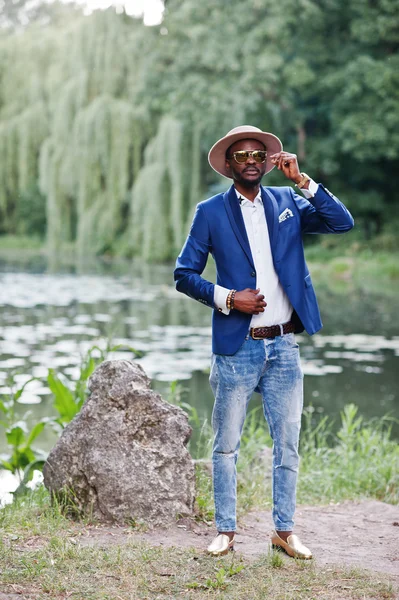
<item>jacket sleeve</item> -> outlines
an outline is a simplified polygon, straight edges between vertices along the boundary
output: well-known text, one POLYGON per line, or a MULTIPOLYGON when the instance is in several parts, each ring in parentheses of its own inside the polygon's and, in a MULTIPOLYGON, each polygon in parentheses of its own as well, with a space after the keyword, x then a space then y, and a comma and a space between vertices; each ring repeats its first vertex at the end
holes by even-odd
POLYGON ((300 215, 302 232, 311 234, 328 233, 345 233, 354 227, 354 221, 352 216, 343 203, 330 192, 321 184, 319 184, 318 190, 314 197, 306 199, 298 195, 291 189, 292 196, 300 215))
POLYGON ((201 277, 202 272, 205 268, 211 248, 210 234, 208 224, 203 207, 199 204, 197 207, 189 234, 180 254, 177 259, 174 274, 174 278, 177 290, 189 296, 210 307, 214 308, 214 284, 201 277))

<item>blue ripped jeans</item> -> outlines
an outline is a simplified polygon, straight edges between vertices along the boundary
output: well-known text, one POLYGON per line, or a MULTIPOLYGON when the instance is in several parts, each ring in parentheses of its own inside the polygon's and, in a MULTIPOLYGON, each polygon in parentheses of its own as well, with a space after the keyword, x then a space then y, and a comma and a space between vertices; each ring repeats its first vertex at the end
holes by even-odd
POLYGON ((296 487, 299 461, 298 448, 303 400, 303 373, 300 365, 299 350, 294 334, 287 334, 271 339, 255 340, 248 336, 240 349, 232 356, 213 354, 212 359, 210 382, 215 398, 212 420, 214 439, 212 460, 216 526, 218 531, 236 531, 236 465, 239 451, 241 435, 249 401, 255 389, 261 393, 264 413, 273 441, 273 466, 272 471, 273 493, 273 517, 275 528, 280 531, 289 531, 293 529, 296 498, 296 487))

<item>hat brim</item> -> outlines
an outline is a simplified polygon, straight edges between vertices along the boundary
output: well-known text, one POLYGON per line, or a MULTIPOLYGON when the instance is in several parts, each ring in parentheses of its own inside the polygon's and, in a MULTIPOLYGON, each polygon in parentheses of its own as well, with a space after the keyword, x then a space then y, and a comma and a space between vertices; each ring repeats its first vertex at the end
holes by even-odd
POLYGON ((211 167, 219 174, 227 178, 232 178, 231 172, 226 169, 226 151, 231 145, 240 140, 249 139, 253 139, 263 143, 267 151, 266 169, 265 174, 271 171, 275 166, 271 161, 271 155, 282 151, 283 147, 282 143, 278 137, 270 133, 253 131, 246 131, 225 136, 213 145, 208 155, 208 160, 211 167))

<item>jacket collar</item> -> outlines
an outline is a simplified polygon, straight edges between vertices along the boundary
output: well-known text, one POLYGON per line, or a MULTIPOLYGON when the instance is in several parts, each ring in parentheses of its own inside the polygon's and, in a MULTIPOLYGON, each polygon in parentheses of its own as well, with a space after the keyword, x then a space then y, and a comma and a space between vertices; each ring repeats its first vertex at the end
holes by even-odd
POLYGON ((267 222, 272 252, 274 251, 277 243, 278 231, 278 207, 277 202, 274 196, 271 191, 266 188, 261 186, 261 194, 267 222))
POLYGON ((227 213, 233 230, 253 269, 255 269, 252 255, 246 231, 241 209, 238 197, 233 184, 224 194, 223 198, 227 213))
MULTIPOLYGON (((246 231, 239 200, 233 184, 223 196, 224 202, 229 219, 234 232, 252 267, 255 268, 246 231)), ((261 195, 267 223, 272 252, 273 253, 277 242, 278 228, 278 207, 277 202, 273 194, 266 188, 261 186, 261 195)))

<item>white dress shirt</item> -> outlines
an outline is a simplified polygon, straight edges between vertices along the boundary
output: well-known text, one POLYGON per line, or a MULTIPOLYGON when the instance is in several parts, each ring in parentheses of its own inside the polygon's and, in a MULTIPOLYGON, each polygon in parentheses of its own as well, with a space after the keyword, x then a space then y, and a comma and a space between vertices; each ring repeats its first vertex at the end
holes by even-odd
MULTIPOLYGON (((266 218, 260 191, 253 202, 246 198, 235 189, 240 204, 244 222, 257 275, 256 280, 256 289, 260 289, 259 293, 265 296, 264 300, 267 304, 263 312, 252 316, 250 327, 270 326, 287 322, 291 319, 293 308, 286 294, 281 285, 274 267, 266 218)), ((214 297, 214 303, 226 316, 230 312, 226 305, 227 296, 230 290, 215 284, 214 297)), ((309 189, 301 189, 306 198, 314 196, 318 189, 318 185, 312 179, 309 184, 309 189)))

